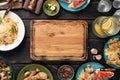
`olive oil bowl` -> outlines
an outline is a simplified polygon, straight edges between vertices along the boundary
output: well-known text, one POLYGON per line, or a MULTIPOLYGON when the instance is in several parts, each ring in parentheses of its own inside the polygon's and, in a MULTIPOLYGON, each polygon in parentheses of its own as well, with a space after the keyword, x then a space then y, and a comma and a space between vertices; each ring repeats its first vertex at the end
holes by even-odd
POLYGON ((46 15, 50 16, 54 16, 58 14, 60 9, 59 3, 55 0, 48 0, 44 2, 43 7, 43 11, 44 11, 46 15))

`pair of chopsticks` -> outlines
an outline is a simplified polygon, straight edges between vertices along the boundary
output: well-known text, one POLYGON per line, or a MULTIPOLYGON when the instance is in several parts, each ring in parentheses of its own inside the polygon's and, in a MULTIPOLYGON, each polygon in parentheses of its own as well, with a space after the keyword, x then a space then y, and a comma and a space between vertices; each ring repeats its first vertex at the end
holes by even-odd
POLYGON ((6 16, 12 8, 13 4, 13 0, 9 0, 8 5, 8 7, 3 16, 4 19, 6 16))

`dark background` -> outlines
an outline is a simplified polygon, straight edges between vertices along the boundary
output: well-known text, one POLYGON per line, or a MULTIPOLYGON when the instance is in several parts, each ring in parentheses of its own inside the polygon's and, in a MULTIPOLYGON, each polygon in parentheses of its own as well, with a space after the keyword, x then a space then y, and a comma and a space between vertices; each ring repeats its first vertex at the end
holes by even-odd
MULTIPOLYGON (((13 50, 5 52, 0 51, 0 56, 2 56, 6 59, 12 64, 14 73, 15 80, 16 80, 18 74, 21 69, 25 66, 29 64, 40 64, 46 66, 53 74, 54 80, 59 80, 57 74, 57 70, 53 67, 55 67, 59 68, 61 65, 66 64, 70 65, 74 68, 75 72, 76 73, 79 67, 83 64, 87 62, 93 61, 98 62, 92 59, 92 54, 91 56, 90 49, 93 48, 97 48, 99 52, 99 54, 103 55, 103 51, 104 45, 108 40, 110 38, 102 39, 101 39, 95 36, 92 31, 92 23, 96 17, 104 15, 110 16, 114 14, 113 13, 117 10, 115 9, 113 7, 109 13, 101 13, 97 12, 97 5, 100 0, 91 0, 91 1, 88 7, 83 10, 75 13, 69 12, 65 10, 61 7, 61 9, 58 15, 54 16, 55 17, 50 17, 44 14, 43 10, 39 15, 37 15, 29 11, 27 11, 23 9, 15 10, 11 10, 14 12, 19 15, 22 19, 25 25, 25 33, 26 31, 25 37, 23 41, 18 47, 13 50), (87 43, 88 43, 87 49, 88 47, 88 52, 89 56, 87 61, 83 62, 74 62, 68 61, 60 62, 62 61, 57 62, 53 61, 54 62, 40 61, 37 62, 30 59, 30 21, 32 20, 36 20, 40 19, 55 20, 85 20, 87 21, 89 25, 88 29, 88 39, 87 43)), ((119 80, 120 76, 120 70, 116 70, 115 75, 114 77, 109 80, 119 80)), ((99 63, 103 64, 106 67, 111 67, 107 65, 106 64, 103 57, 102 59, 99 63)), ((72 79, 75 80, 75 79, 76 78, 72 79)), ((120 34, 119 32, 118 34, 120 34)))

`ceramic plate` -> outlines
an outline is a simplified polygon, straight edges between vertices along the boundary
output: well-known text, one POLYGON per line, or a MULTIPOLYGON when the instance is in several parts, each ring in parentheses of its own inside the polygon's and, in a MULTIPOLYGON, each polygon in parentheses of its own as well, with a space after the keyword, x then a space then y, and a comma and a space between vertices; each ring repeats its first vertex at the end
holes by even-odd
MULTIPOLYGON (((12 19, 17 23, 18 27, 18 33, 17 38, 12 44, 4 45, 0 45, 0 51, 8 51, 13 49, 17 47, 22 41, 25 35, 25 29, 24 24, 20 17, 16 14, 10 11, 6 17, 10 17, 12 19)), ((3 11, 0 11, 0 15, 2 18, 5 12, 5 10, 1 10, 3 11)))
POLYGON ((18 80, 24 80, 24 73, 27 71, 32 71, 36 69, 37 68, 41 69, 39 70, 46 73, 50 79, 51 80, 53 80, 53 77, 50 71, 45 67, 41 65, 35 64, 31 64, 26 66, 19 72, 17 79, 18 80))
MULTIPOLYGON (((119 34, 118 36, 113 37, 105 44, 104 49, 104 58, 106 62, 108 59, 109 59, 107 55, 106 54, 106 49, 108 48, 109 44, 109 42, 111 39, 120 38, 119 34)), ((117 66, 113 64, 109 64, 110 66, 118 69, 119 68, 120 70, 120 67, 117 66)))
MULTIPOLYGON (((94 62, 90 62, 83 64, 78 70, 76 76, 76 80, 79 80, 78 77, 79 79, 79 76, 83 70, 88 66, 86 65, 89 65, 94 69, 104 68, 104 66, 98 63, 94 62)), ((105 80, 109 80, 107 79, 102 79, 105 80)))
MULTIPOLYGON (((64 2, 60 0, 58 0, 60 4, 62 7, 63 8, 68 11, 73 12, 77 12, 87 7, 90 2, 90 0, 86 0, 86 2, 81 6, 77 8, 69 8, 68 6, 69 4, 64 2)), ((75 0, 71 0, 73 1, 75 0)))

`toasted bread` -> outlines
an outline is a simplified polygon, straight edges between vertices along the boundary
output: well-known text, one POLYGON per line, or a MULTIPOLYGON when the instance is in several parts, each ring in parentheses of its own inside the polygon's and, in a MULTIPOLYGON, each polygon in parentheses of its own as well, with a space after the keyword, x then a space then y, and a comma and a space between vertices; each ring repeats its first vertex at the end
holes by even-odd
POLYGON ((77 0, 73 1, 75 2, 70 3, 68 7, 73 8, 77 8, 81 6, 85 3, 86 0, 84 0, 81 2, 80 2, 77 0), (75 4, 78 2, 79 2, 79 4, 75 4))
POLYGON ((67 3, 71 3, 73 1, 69 0, 60 0, 67 3))

